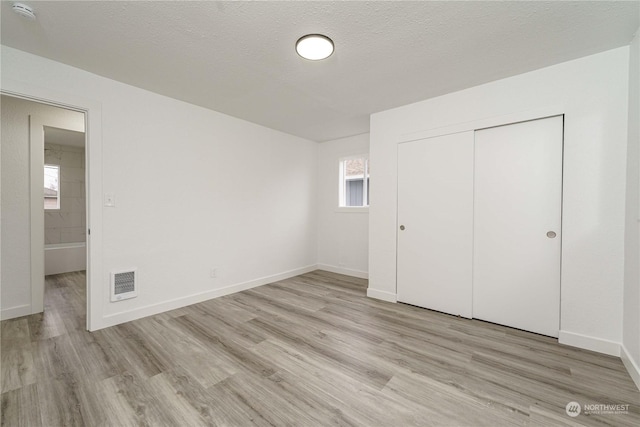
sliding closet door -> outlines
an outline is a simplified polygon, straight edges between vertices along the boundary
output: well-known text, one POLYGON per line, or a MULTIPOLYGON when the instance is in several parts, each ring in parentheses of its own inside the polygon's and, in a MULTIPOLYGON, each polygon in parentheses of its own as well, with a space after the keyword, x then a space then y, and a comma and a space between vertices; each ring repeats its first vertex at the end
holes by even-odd
POLYGON ((557 337, 559 332, 561 237, 563 117, 554 117, 476 131, 475 138, 473 300, 473 317, 546 335, 557 337))
POLYGON ((398 206, 397 301, 471 318, 473 187, 473 131, 400 144, 398 150, 398 206))

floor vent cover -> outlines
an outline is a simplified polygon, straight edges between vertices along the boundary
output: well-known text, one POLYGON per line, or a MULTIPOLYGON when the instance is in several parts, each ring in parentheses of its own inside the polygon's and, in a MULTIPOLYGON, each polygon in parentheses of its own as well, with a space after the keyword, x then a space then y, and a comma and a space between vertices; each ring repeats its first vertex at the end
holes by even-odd
POLYGON ((111 301, 118 301, 135 297, 137 296, 136 274, 136 270, 131 270, 111 273, 111 301))

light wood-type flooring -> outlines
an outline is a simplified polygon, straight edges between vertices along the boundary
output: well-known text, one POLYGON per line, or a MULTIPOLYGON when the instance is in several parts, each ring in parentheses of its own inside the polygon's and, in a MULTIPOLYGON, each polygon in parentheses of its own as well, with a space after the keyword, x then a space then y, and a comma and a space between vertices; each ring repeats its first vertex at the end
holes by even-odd
POLYGON ((315 272, 91 333, 85 331, 85 273, 73 273, 46 277, 46 313, 2 322, 1 350, 2 378, 1 420, 3 426, 193 426, 208 425, 231 426, 510 426, 525 425, 542 426, 583 425, 640 426, 640 395, 619 359, 558 344, 557 340, 475 320, 463 319, 406 305, 387 303, 365 297, 366 281, 320 271, 315 272), (628 413, 568 416, 564 409, 571 400, 583 404, 629 404, 628 413))

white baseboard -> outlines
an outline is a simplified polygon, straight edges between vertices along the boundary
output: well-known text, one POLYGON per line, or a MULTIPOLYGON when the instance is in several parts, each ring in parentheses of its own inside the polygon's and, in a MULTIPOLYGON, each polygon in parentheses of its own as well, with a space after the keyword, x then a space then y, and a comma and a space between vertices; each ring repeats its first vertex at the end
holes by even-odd
POLYGON ((621 354, 620 356, 624 365, 629 373, 635 384, 640 391, 640 367, 637 362, 633 360, 633 359, 624 345, 621 346, 621 354))
POLYGON ((6 320, 24 316, 32 314, 31 311, 31 304, 26 304, 28 305, 23 305, 11 307, 6 309, 2 309, 0 312, 0 320, 6 320))
POLYGON ((324 264, 318 264, 317 267, 318 269, 345 275, 364 279, 368 279, 368 272, 340 267, 324 264))
POLYGON ((372 288, 368 288, 367 291, 367 296, 371 298, 379 299, 384 301, 396 303, 397 301, 397 295, 394 293, 383 291, 377 290, 372 288))
POLYGON ((208 291, 154 304, 149 305, 132 310, 120 312, 104 316, 100 325, 92 330, 97 330, 145 317, 157 314, 227 295, 282 280, 313 271, 317 269, 317 265, 312 265, 261 278, 208 291))
POLYGON ((560 330, 559 335, 559 343, 593 351, 609 355, 620 357, 620 343, 584 335, 560 330))

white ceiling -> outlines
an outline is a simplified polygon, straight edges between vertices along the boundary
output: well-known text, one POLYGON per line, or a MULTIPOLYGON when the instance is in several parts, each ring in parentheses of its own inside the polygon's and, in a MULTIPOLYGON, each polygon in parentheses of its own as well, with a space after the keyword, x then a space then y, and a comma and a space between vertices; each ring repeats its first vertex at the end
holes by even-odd
POLYGON ((306 2, 207 2, 27 1, 36 10, 37 22, 29 21, 11 12, 11 2, 2 1, 1 44, 59 61, 110 78, 319 142, 369 131, 369 114, 628 44, 640 24, 640 1, 464 2, 399 1, 387 2, 306 2), (296 56, 294 42, 307 33, 323 33, 333 39, 337 50, 328 60, 313 63, 296 56))
POLYGON ((44 139, 45 143, 61 145, 73 146, 78 147, 84 147, 85 143, 85 136, 84 132, 81 132, 64 129, 57 128, 53 127, 45 126, 44 139))

